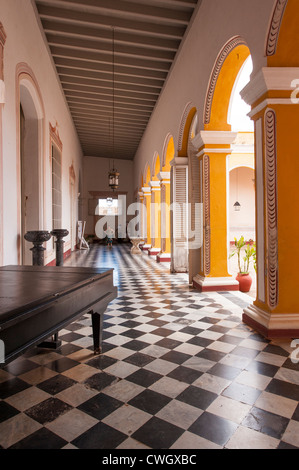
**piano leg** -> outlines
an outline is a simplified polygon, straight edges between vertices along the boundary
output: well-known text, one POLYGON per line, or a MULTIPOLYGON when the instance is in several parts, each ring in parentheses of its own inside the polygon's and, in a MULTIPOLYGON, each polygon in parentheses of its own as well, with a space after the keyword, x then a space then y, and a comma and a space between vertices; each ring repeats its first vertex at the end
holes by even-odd
POLYGON ((92 311, 91 310, 92 322, 93 335, 94 347, 94 354, 97 355, 101 354, 102 350, 102 341, 103 321, 103 317, 104 311, 100 313, 92 311))

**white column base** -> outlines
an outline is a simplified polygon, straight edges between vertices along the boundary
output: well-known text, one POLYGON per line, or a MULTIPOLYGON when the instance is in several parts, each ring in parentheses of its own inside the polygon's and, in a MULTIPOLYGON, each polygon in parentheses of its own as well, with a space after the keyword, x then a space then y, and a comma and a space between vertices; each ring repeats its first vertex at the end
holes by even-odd
POLYGON ((202 292, 228 291, 239 291, 239 282, 234 279, 230 277, 213 278, 213 277, 209 278, 198 275, 193 278, 193 287, 197 289, 202 292))
POLYGON ((299 313, 290 314, 276 313, 270 313, 265 311, 254 305, 252 305, 244 309, 243 317, 243 321, 251 327, 256 330, 268 339, 275 338, 299 338, 299 313))
POLYGON ((171 254, 169 253, 161 253, 157 255, 157 262, 160 263, 170 263, 171 261, 171 254))
POLYGON ((151 248, 151 245, 149 244, 144 244, 141 249, 146 252, 151 248))
POLYGON ((161 252, 161 248, 157 248, 153 247, 148 250, 148 255, 153 258, 156 259, 157 255, 161 252))

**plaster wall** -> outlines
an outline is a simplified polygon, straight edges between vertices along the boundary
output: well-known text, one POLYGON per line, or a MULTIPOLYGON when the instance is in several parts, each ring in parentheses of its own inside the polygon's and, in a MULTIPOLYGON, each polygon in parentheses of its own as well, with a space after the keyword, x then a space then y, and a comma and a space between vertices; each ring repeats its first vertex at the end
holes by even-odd
MULTIPOLYGON (((56 126, 63 146, 62 155, 62 220, 63 228, 70 230, 70 194, 69 169, 72 164, 76 177, 75 184, 77 193, 79 180, 82 176, 82 150, 51 59, 37 20, 33 6, 30 0, 0 0, 0 20, 6 32, 7 38, 4 50, 4 67, 5 101, 2 118, 3 126, 3 230, 4 264, 18 264, 18 247, 20 243, 20 172, 19 168, 20 162, 18 143, 18 130, 19 86, 16 74, 18 64, 22 63, 35 79, 42 102, 43 114, 40 124, 42 129, 41 160, 43 167, 41 171, 43 178, 42 185, 44 194, 42 224, 39 229, 52 230, 50 135, 49 125, 56 126)), ((47 243, 46 262, 50 262, 55 256, 52 242, 47 243)), ((71 249, 70 236, 66 240, 65 249, 71 249)))

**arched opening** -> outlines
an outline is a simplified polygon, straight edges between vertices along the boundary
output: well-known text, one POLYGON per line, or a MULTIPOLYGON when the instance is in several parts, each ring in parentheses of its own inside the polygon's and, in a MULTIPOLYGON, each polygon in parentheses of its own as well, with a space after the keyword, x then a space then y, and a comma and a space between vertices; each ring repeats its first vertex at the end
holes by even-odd
MULTIPOLYGON (((235 239, 240 240, 242 236, 246 242, 256 242, 256 233, 255 170, 254 135, 254 124, 247 115, 250 111, 250 107, 241 98, 240 93, 249 82, 253 67, 251 55, 245 61, 238 74, 232 91, 228 114, 228 122, 231 126, 231 130, 237 134, 236 140, 232 147, 232 152, 229 158, 229 170, 228 186, 229 190, 228 209, 228 238, 230 246, 229 254, 233 252, 235 239)), ((235 256, 229 259, 229 272, 235 277, 238 273, 238 268, 237 257, 235 256)), ((252 258, 249 268, 250 274, 253 280, 253 284, 251 288, 251 293, 255 296, 256 276, 252 258)))
POLYGON ((199 132, 199 137, 195 139, 199 148, 200 188, 201 192, 200 199, 203 206, 203 240, 200 257, 200 274, 193 279, 194 285, 202 290, 239 290, 239 282, 231 275, 229 262, 230 250, 229 226, 230 216, 230 192, 229 169, 235 167, 244 165, 244 158, 254 160, 253 143, 249 141, 254 135, 251 122, 248 129, 247 110, 244 110, 245 105, 240 106, 239 95, 240 90, 247 84, 248 75, 244 81, 244 73, 247 74, 250 69, 250 51, 244 39, 238 35, 228 41, 221 50, 216 59, 207 90, 204 114, 204 131, 199 132))
POLYGON ((149 164, 146 165, 144 180, 145 182, 145 186, 149 186, 149 183, 151 179, 151 173, 149 164))
POLYGON ((20 102, 19 118, 20 168, 20 241, 20 250, 19 263, 25 265, 32 265, 32 255, 30 251, 31 245, 23 239, 26 231, 43 230, 43 176, 44 172, 43 165, 43 113, 41 104, 35 87, 30 77, 25 76, 21 76, 19 84, 20 102))
POLYGON ((161 252, 157 257, 157 262, 169 263, 171 260, 171 234, 170 213, 171 201, 170 180, 171 162, 174 158, 175 152, 174 139, 169 133, 165 139, 161 165, 163 170, 160 172, 159 177, 161 188, 161 220, 160 224, 161 228, 161 244, 160 242, 161 252))
POLYGON ((192 103, 188 103, 185 107, 181 120, 179 130, 177 158, 174 159, 171 168, 171 201, 172 205, 171 218, 171 272, 188 273, 189 269, 189 210, 188 206, 189 200, 189 167, 189 157, 190 137, 193 121, 197 111, 196 107, 192 103))

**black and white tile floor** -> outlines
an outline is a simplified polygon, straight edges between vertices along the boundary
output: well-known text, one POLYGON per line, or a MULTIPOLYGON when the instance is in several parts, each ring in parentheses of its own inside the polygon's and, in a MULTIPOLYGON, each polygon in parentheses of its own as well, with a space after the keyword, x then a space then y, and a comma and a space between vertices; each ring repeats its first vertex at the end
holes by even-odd
POLYGON ((167 267, 157 264, 146 255, 132 256, 127 245, 119 245, 110 250, 105 247, 96 247, 87 252, 74 254, 65 264, 114 267, 118 296, 109 306, 104 319, 104 351, 100 357, 93 356, 90 319, 87 315, 61 332, 62 348, 56 351, 34 349, 0 371, 0 449, 190 449, 299 449, 299 365, 289 358, 292 351, 289 343, 269 342, 242 323, 242 310, 253 300, 242 293, 222 293, 202 294, 189 288, 185 274, 170 275, 167 267))

